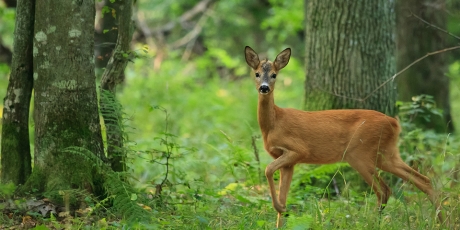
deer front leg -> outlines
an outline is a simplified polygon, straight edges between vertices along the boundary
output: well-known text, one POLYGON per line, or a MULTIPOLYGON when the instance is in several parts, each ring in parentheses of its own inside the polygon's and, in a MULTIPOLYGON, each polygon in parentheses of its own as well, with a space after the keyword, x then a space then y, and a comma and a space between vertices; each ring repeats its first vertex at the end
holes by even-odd
MULTIPOLYGON (((272 198, 272 202, 275 209, 279 214, 279 216, 286 211, 286 199, 290 184, 292 179, 293 167, 297 161, 297 154, 290 151, 284 150, 283 154, 278 158, 268 165, 265 171, 265 174, 267 178, 269 186, 270 194, 272 198), (274 172, 279 169, 283 169, 281 171, 280 190, 279 198, 277 198, 276 193, 273 177, 274 172)), ((279 217, 278 220, 279 223, 279 217)))
POLYGON ((274 183, 273 176, 274 172, 279 168, 275 168, 272 164, 276 162, 272 162, 266 167, 265 174, 268 181, 269 187, 270 195, 272 199, 272 202, 274 209, 280 213, 281 213, 286 211, 285 206, 281 205, 278 200, 274 183))
MULTIPOLYGON (((294 166, 287 166, 280 168, 280 172, 279 193, 279 201, 282 206, 286 207, 287 195, 289 191, 292 179, 294 168, 294 166)), ((281 212, 278 212, 277 223, 277 228, 279 228, 283 225, 283 221, 282 219, 283 217, 281 212)))

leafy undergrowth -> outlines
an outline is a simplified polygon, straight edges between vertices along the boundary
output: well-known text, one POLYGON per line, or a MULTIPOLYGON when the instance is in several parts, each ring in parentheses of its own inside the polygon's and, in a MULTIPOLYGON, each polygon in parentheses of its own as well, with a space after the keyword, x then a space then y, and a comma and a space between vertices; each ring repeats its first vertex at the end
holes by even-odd
MULTIPOLYGON (((47 200, 12 196, 12 188, 0 188, 0 229, 34 228, 39 229, 275 229, 277 215, 272 206, 263 172, 264 167, 272 160, 263 150, 256 118, 257 97, 250 79, 233 82, 211 78, 203 81, 206 71, 188 71, 198 67, 191 65, 185 65, 187 71, 176 68, 179 64, 166 61, 163 65, 165 75, 157 76, 149 75, 145 67, 147 78, 134 78, 131 71, 126 76, 131 77, 119 97, 129 118, 126 122, 129 139, 134 142, 127 142, 129 177, 136 188, 128 190, 121 196, 116 196, 125 190, 116 184, 113 189, 120 188, 118 193, 108 194, 108 199, 100 200, 87 195, 81 205, 68 208, 51 203, 47 200), (44 214, 26 205, 38 204, 57 211, 44 214), (144 210, 141 219, 132 210, 144 210)), ((401 112, 400 116, 403 128, 400 144, 401 155, 406 162, 431 178, 435 187, 442 192, 443 210, 448 220, 443 223, 437 222, 436 213, 426 196, 414 187, 386 173, 384 177, 394 192, 381 216, 377 211, 375 195, 359 175, 344 164, 317 166, 300 165, 296 167, 289 196, 285 229, 460 229, 459 164, 460 141, 455 136, 420 130, 411 124, 401 112)), ((304 80, 302 74, 288 74, 293 65, 302 66, 293 59, 278 86, 276 100, 279 106, 299 108, 304 89, 297 85, 304 80)), ((420 105, 411 103, 407 111, 420 113, 420 105)))
MULTIPOLYGON (((149 213, 148 219, 139 222, 127 220, 117 214, 110 202, 97 202, 89 197, 79 208, 69 209, 51 203, 45 199, 37 200, 26 198, 15 198, 5 199, 0 202, 3 211, 0 217, 0 229, 111 229, 261 229, 274 229, 276 221, 276 213, 271 205, 266 186, 255 186, 249 187, 239 183, 233 183, 220 190, 212 190, 206 187, 201 191, 190 190, 183 193, 175 193, 165 187, 162 195, 156 195, 151 192, 131 194, 131 198, 146 197, 146 203, 136 203, 149 213), (5 207, 8 202, 15 205, 5 207)), ((436 214, 432 205, 423 193, 413 191, 412 187, 404 184, 396 191, 397 197, 393 196, 381 215, 377 212, 375 195, 366 191, 356 191, 350 188, 343 192, 344 196, 333 197, 329 199, 322 196, 314 196, 312 191, 304 190, 304 196, 291 196, 288 200, 288 212, 283 229, 460 229, 460 199, 457 189, 444 193, 443 211, 448 217, 447 222, 441 224, 437 221, 436 214)))

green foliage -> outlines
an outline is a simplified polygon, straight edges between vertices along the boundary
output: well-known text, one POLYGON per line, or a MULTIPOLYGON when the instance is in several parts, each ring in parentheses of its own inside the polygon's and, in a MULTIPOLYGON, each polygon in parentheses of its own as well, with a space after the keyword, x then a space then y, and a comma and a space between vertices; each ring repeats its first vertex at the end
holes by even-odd
POLYGON ((103 18, 105 14, 107 14, 111 12, 113 10, 108 6, 103 6, 101 10, 101 17, 103 18))
MULTIPOLYGON (((0 39, 5 46, 12 50, 13 44, 15 19, 15 9, 11 8, 5 8, 0 2, 0 39)), ((8 82, 8 74, 10 70, 9 66, 5 63, 0 63, 0 85, 3 87, 0 87, 0 94, 2 98, 6 95, 6 91, 8 82)), ((2 107, 3 109, 3 104, 2 107)))
POLYGON ((460 147, 455 140, 457 138, 448 134, 438 134, 431 130, 425 131, 417 125, 425 122, 429 122, 432 116, 441 116, 443 112, 435 107, 435 103, 432 96, 427 95, 413 96, 413 101, 404 103, 398 102, 400 110, 399 115, 403 129, 400 142, 400 148, 402 157, 416 166, 429 171, 437 171, 436 174, 441 175, 451 175, 442 183, 448 183, 452 178, 458 165, 460 147), (442 164, 442 168, 436 168, 432 166, 442 164))
POLYGON ((432 116, 442 116, 443 113, 441 109, 437 108, 433 96, 429 95, 423 95, 425 94, 412 97, 412 102, 404 102, 398 101, 397 105, 399 108, 399 115, 401 119, 403 126, 404 130, 413 130, 418 123, 418 125, 430 122, 432 116))
MULTIPOLYGON (((282 107, 302 108, 304 91, 303 43, 300 34, 303 27, 303 1, 262 1, 214 1, 208 11, 197 40, 205 49, 204 53, 194 53, 184 60, 185 46, 172 46, 198 24, 194 20, 205 16, 200 14, 191 22, 178 22, 177 18, 192 8, 199 0, 188 1, 138 0, 138 9, 152 29, 159 28, 173 22, 177 23, 155 48, 142 44, 135 44, 139 49, 123 56, 136 57, 143 55, 127 68, 125 85, 119 91, 118 98, 124 109, 123 131, 127 141, 123 151, 127 154, 128 171, 123 174, 113 172, 107 165, 86 149, 74 147, 64 150, 91 163, 97 174, 103 176, 106 193, 104 197, 95 197, 75 191, 92 210, 83 219, 76 218, 72 224, 77 229, 273 229, 276 221, 276 212, 272 206, 263 170, 272 160, 263 149, 262 139, 252 139, 260 134, 256 118, 257 94, 244 59, 243 52, 244 45, 252 45, 265 56, 271 59, 284 48, 291 47, 294 55, 289 64, 279 75, 275 96, 276 104, 282 107), (152 69, 161 48, 167 49, 158 71, 152 69), (84 219, 99 218, 96 223, 88 224, 84 219)), ((382 215, 376 211, 376 198, 369 186, 363 182, 359 175, 343 163, 319 166, 303 165, 296 166, 293 182, 288 199, 288 215, 285 229, 456 229, 459 223, 458 168, 460 143, 455 136, 437 134, 419 129, 413 122, 414 117, 426 119, 437 114, 429 97, 419 97, 413 102, 401 104, 400 118, 404 128, 401 138, 401 152, 404 159, 432 178, 434 183, 443 193, 445 211, 453 217, 451 225, 443 227, 436 223, 433 208, 422 192, 396 178, 385 178, 393 181, 389 184, 394 193, 382 215), (333 177, 342 196, 333 195, 333 177)), ((460 92, 458 85, 460 64, 451 65, 451 78, 454 87, 453 94, 460 92)), ((4 22, 3 17, 0 29, 12 25, 12 20, 4 22)), ((8 42, 9 33, 2 33, 3 39, 8 42)), ((7 187, 4 192, 8 196, 13 188, 7 187)), ((460 104, 453 99, 453 109, 460 104)), ((105 8, 104 13, 112 13, 111 9, 105 8)), ((114 105, 113 111, 122 109, 114 105)), ((48 228, 39 224, 38 229, 48 228)))
POLYGON ((286 226, 287 229, 297 230, 308 229, 312 228, 312 224, 314 221, 314 217, 310 215, 307 214, 307 215, 300 216, 298 217, 294 215, 290 215, 288 221, 289 219, 289 221, 286 226))
POLYGON ((148 223, 151 217, 148 211, 137 204, 146 201, 141 196, 137 196, 138 191, 137 191, 130 185, 122 180, 117 173, 112 172, 105 175, 105 181, 104 185, 109 196, 113 198, 113 206, 112 211, 120 215, 129 225, 143 223, 148 223))
MULTIPOLYGON (((184 50, 180 47, 170 48, 158 72, 152 71, 153 60, 147 58, 138 60, 128 68, 126 84, 119 97, 130 118, 127 123, 129 127, 136 127, 130 133, 130 137, 137 144, 130 146, 139 158, 133 158, 133 178, 139 178, 137 186, 145 188, 148 194, 155 194, 156 188, 165 179, 165 165, 152 164, 151 158, 164 164, 167 155, 161 140, 165 138, 165 120, 163 112, 152 108, 158 105, 168 111, 168 132, 174 145, 190 147, 197 150, 184 153, 175 152, 170 173, 167 185, 163 191, 162 205, 154 202, 158 218, 151 221, 158 227, 172 229, 186 227, 192 229, 272 229, 276 220, 276 213, 272 207, 265 179, 259 180, 259 174, 272 159, 263 151, 262 140, 257 140, 255 145, 260 151, 260 166, 255 156, 251 138, 260 134, 256 118, 257 95, 242 53, 244 45, 256 43, 255 49, 264 52, 263 57, 274 58, 277 53, 287 46, 293 47, 294 56, 287 67, 280 73, 275 94, 275 102, 282 107, 301 108, 303 97, 304 70, 302 58, 304 51, 296 40, 301 24, 287 22, 296 20, 303 10, 297 1, 286 3, 279 1, 270 1, 271 6, 261 6, 260 2, 220 1, 213 6, 200 36, 207 51, 182 61, 184 50), (143 155, 152 150, 159 150, 148 158, 143 155), (247 18, 243 17, 249 9, 253 10, 247 18), (296 10, 290 17, 289 13, 292 8, 296 10), (286 24, 295 26, 285 30, 286 24), (218 17, 215 12, 226 17, 218 17)), ((360 176, 344 164, 318 166, 296 166, 293 183, 288 200, 289 217, 285 228, 290 230, 307 223, 312 228, 373 229, 377 228, 392 229, 427 228, 436 227, 433 209, 423 193, 397 179, 389 178, 396 198, 391 198, 381 221, 376 209, 376 198, 369 186, 363 182, 360 176), (342 196, 333 195, 332 173, 342 196)), ((170 1, 139 1, 140 9, 151 12, 145 19, 161 27, 186 11, 187 7, 196 2, 170 1)), ((166 38, 166 43, 171 44, 185 35, 181 25, 177 25, 166 38)), ((433 181, 438 184, 452 179, 439 179, 441 171, 432 170, 433 181)), ((443 163, 438 157, 432 167, 440 168, 443 163)), ((403 157, 413 154, 413 150, 405 152, 403 157)), ((151 54, 155 56, 158 50, 151 49, 151 54)), ((437 148, 443 145, 436 141, 437 148)), ((452 213, 459 211, 452 207, 452 213)))
POLYGON ((7 8, 1 5, 0 3, 0 21, 3 23, 0 23, 0 30, 1 38, 4 44, 8 47, 12 47, 13 41, 13 34, 10 32, 14 31, 15 21, 16 12, 14 8, 7 8))
POLYGON ((161 136, 153 139, 159 143, 159 147, 145 152, 145 158, 152 166, 156 167, 160 166, 164 170, 158 176, 162 177, 160 181, 151 181, 151 183, 155 185, 155 196, 159 199, 158 204, 161 205, 174 197, 170 196, 170 194, 176 191, 176 185, 180 185, 189 187, 189 183, 185 180, 186 172, 175 166, 174 161, 187 155, 196 151, 194 148, 189 148, 181 146, 175 142, 175 135, 169 133, 169 115, 166 109, 159 106, 156 106, 152 108, 163 112, 165 116, 165 124, 163 132, 160 132, 161 136), (168 191, 165 195, 165 188, 168 191))
MULTIPOLYGON (((445 0, 447 10, 448 8, 450 13, 451 14, 447 14, 447 26, 446 30, 450 33, 458 36, 460 33, 460 17, 458 17, 458 16, 460 12, 460 8, 457 0, 445 0)), ((447 36, 448 41, 449 39, 449 44, 452 45, 458 43, 458 39, 454 37, 450 36, 447 36)), ((457 56, 457 55, 459 54, 454 55, 457 56)))
MULTIPOLYGON (((451 110, 451 114, 454 119, 458 117, 460 117, 460 103, 458 103, 458 98, 460 98, 460 61, 456 60, 449 67, 449 69, 447 73, 446 73, 449 78, 450 82, 450 92, 451 110)), ((460 130, 460 123, 455 120, 454 121, 455 130, 460 130)))
POLYGON ((126 171, 127 153, 123 147, 124 143, 128 142, 129 139, 125 131, 125 127, 123 121, 123 111, 122 106, 113 94, 113 93, 108 90, 101 90, 100 95, 100 112, 102 116, 104 123, 102 129, 104 144, 107 150, 107 158, 109 159, 111 166, 114 171, 126 171))
MULTIPOLYGON (((140 74, 147 78, 139 78, 127 73, 127 84, 119 97, 130 118, 126 125, 137 129, 130 131, 130 138, 136 141, 136 146, 131 146, 134 151, 144 151, 150 149, 161 149, 160 143, 151 138, 164 132, 164 116, 151 108, 159 105, 167 110, 169 115, 168 132, 177 136, 176 140, 178 145, 196 148, 198 150, 174 160, 186 174, 186 180, 195 180, 203 177, 206 183, 216 183, 225 186, 229 183, 255 177, 247 174, 247 170, 254 172, 259 171, 251 165, 255 162, 251 141, 253 134, 259 131, 256 118, 257 94, 247 68, 245 78, 236 82, 215 77, 204 78, 208 71, 204 68, 198 68, 198 64, 192 63, 184 65, 177 61, 171 60, 165 60, 162 65, 162 72, 157 74, 149 71, 143 67, 148 60, 143 59, 137 61, 132 68, 138 69, 140 74)), ((301 104, 302 98, 296 96, 302 93, 302 88, 297 86, 302 81, 301 66, 299 60, 293 59, 282 75, 276 92, 278 105, 286 107, 297 107, 301 104)), ((146 162, 139 159, 133 163, 138 167, 134 167, 135 175, 141 178, 142 184, 146 177, 158 184, 164 172, 161 167, 153 167, 146 162)), ((266 153, 260 153, 262 166, 266 165, 271 160, 266 153)), ((263 149, 260 139, 258 149, 263 149)), ((134 73, 129 69, 128 73, 134 73)))
MULTIPOLYGON (((16 186, 13 183, 9 182, 11 183, 0 183, 0 199, 6 199, 10 198, 13 195, 15 190, 16 190, 16 186)), ((0 208, 1 210, 1 206, 0 208)))
POLYGON ((267 30, 267 39, 270 40, 282 42, 287 40, 291 37, 295 37, 304 30, 304 2, 301 0, 286 1, 280 0, 270 0, 271 7, 269 10, 269 16, 261 23, 261 27, 267 30))
POLYGON ((126 177, 119 173, 115 172, 91 152, 83 148, 77 147, 69 147, 64 150, 66 152, 84 157, 88 161, 92 163, 98 174, 102 176, 107 197, 111 198, 113 206, 110 210, 124 219, 128 225, 147 223, 150 218, 148 211, 137 204, 140 203, 146 203, 144 198, 141 196, 137 196, 138 191, 123 179, 126 177))
MULTIPOLYGON (((166 159, 164 140, 167 136, 172 146, 184 146, 196 148, 183 154, 179 151, 172 152, 172 166, 168 181, 163 191, 162 202, 152 201, 151 205, 156 211, 153 215, 162 217, 152 219, 151 224, 163 228, 175 229, 185 226, 191 229, 272 229, 276 220, 276 213, 272 207, 265 180, 259 181, 259 166, 262 170, 272 159, 263 151, 262 140, 256 140, 256 146, 260 151, 260 166, 255 157, 251 137, 259 134, 256 118, 257 94, 246 68, 246 78, 236 80, 210 75, 207 69, 199 66, 202 59, 184 64, 172 58, 163 62, 161 72, 155 73, 144 67, 149 63, 147 58, 136 61, 128 72, 127 83, 119 97, 130 118, 127 122, 129 127, 137 127, 130 132, 130 138, 136 141, 136 145, 129 146, 137 156, 150 152, 155 153, 150 159, 164 163, 166 159), (168 111, 168 132, 164 131, 166 122, 164 110, 157 109, 156 104, 168 111), (134 73, 144 75, 145 79, 136 77, 134 73)), ((314 229, 321 228, 371 229, 376 228, 394 229, 409 228, 436 228, 434 211, 425 195, 412 186, 392 177, 386 178, 395 195, 389 202, 380 222, 376 207, 376 198, 369 186, 363 182, 360 176, 344 164, 318 166, 302 165, 296 166, 293 183, 288 200, 288 209, 291 215, 287 219, 286 229, 293 229, 305 223, 314 229), (334 196, 331 173, 336 180, 342 196, 334 196)), ((454 175, 458 160, 458 147, 453 138, 420 131, 416 139, 411 134, 403 133, 401 144, 403 158, 410 162, 415 158, 424 159, 419 167, 421 172, 429 175, 438 188, 444 188, 447 197, 451 192, 445 187, 456 186, 454 175)), ((303 87, 299 87, 303 80, 301 63, 294 58, 278 79, 275 102, 282 107, 301 107, 303 87)), ((156 189, 151 188, 151 184, 156 185, 161 184, 165 177, 165 166, 152 163, 144 158, 133 158, 133 178, 141 178, 137 185, 146 189, 148 194, 155 194, 156 189)), ((233 61, 219 51, 225 65, 236 66, 233 61)), ((446 210, 452 213, 460 212, 454 205, 447 205, 446 210)), ((457 198, 451 198, 449 203, 455 205, 457 198)), ((401 121, 407 118, 401 114, 401 121)))

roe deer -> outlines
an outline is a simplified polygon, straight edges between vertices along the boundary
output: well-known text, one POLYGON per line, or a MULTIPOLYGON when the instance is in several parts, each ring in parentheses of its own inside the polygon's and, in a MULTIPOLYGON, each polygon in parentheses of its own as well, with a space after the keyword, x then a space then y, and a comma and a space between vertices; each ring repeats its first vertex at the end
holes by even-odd
MULTIPOLYGON (((377 196, 380 212, 385 206, 391 193, 390 189, 378 174, 376 168, 389 172, 413 184, 426 194, 436 208, 440 210, 440 205, 429 179, 410 167, 401 159, 397 145, 400 128, 397 120, 377 111, 357 109, 341 110, 330 110, 310 112, 276 106, 274 102, 274 90, 277 73, 288 64, 291 53, 290 47, 279 53, 274 61, 260 60, 257 53, 251 47, 245 46, 245 60, 255 73, 255 81, 258 94, 258 121, 261 131, 265 149, 275 160, 267 166, 265 172, 268 182, 273 205, 278 213, 277 228, 282 225, 282 213, 286 211, 286 200, 293 174, 294 166, 299 163, 320 164, 326 164, 344 161, 359 172, 366 182, 370 185, 377 196), (280 170, 279 195, 277 199, 273 176, 275 170, 280 170)), ((441 214, 439 210, 438 217, 442 221, 441 214)))

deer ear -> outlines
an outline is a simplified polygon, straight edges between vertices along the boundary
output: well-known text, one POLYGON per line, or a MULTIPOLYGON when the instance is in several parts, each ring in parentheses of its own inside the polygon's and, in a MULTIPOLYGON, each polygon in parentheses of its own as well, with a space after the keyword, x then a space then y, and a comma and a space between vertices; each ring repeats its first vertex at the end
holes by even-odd
POLYGON ((276 70, 279 70, 285 67, 288 63, 290 59, 291 51, 291 49, 290 48, 286 48, 286 49, 282 51, 282 52, 278 54, 274 62, 274 67, 275 65, 276 70))
POLYGON ((258 55, 251 47, 247 46, 245 48, 245 57, 247 64, 252 68, 256 70, 260 62, 258 55))

